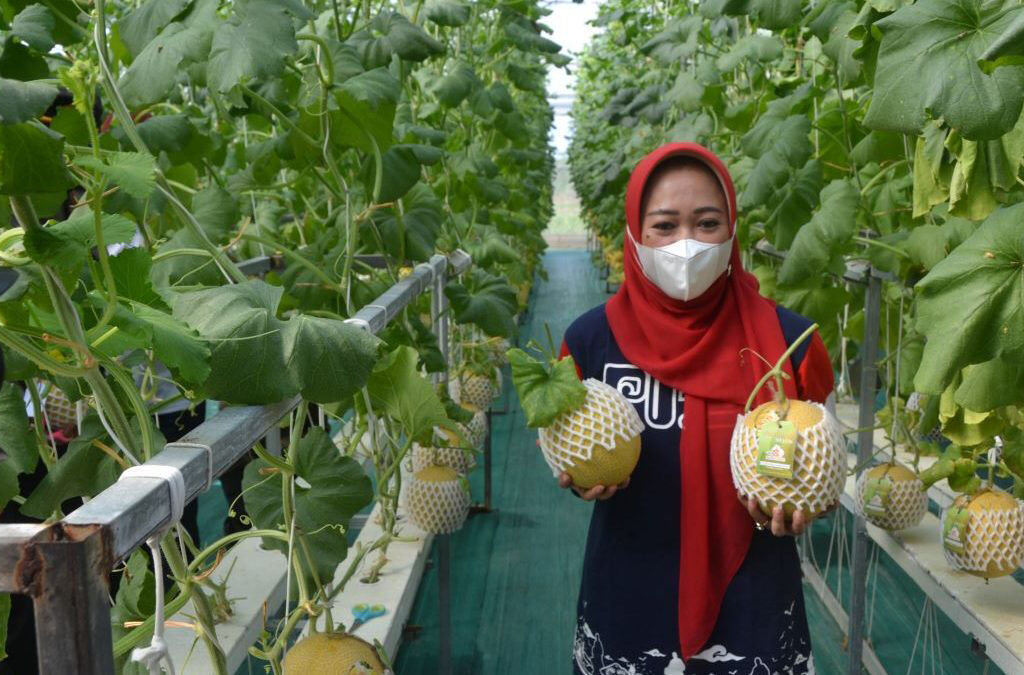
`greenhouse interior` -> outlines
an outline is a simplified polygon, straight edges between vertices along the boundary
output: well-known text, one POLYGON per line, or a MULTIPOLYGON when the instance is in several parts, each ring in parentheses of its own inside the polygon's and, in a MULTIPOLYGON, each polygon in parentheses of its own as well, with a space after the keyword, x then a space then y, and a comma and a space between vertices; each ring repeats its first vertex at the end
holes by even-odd
POLYGON ((839 675, 1024 675, 1024 3, 1002 0, 0 0, 0 384, 0 674, 7 675, 839 675))

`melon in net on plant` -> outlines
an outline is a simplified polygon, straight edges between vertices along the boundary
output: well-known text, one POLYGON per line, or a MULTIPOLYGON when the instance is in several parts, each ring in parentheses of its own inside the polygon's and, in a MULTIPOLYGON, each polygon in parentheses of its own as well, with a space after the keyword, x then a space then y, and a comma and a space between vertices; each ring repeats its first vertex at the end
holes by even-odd
POLYGON ((578 379, 572 357, 561 359, 551 358, 545 364, 519 349, 511 349, 508 353, 511 365, 513 383, 519 394, 528 427, 539 428, 540 446, 546 461, 556 477, 563 472, 568 474, 577 488, 588 489, 596 485, 608 486, 621 484, 631 475, 639 459, 641 431, 645 428, 635 409, 616 389, 601 381, 591 378, 582 382, 578 379))
POLYGON ((807 518, 813 518, 838 502, 845 483, 847 467, 845 445, 837 420, 823 405, 813 402, 785 399, 782 383, 782 366, 801 342, 809 337, 817 327, 815 323, 796 340, 762 379, 751 394, 746 406, 746 414, 738 416, 731 441, 730 461, 734 485, 740 493, 757 500, 763 512, 771 516, 776 506, 782 506, 788 519, 795 510, 803 510, 807 518), (776 399, 749 410, 760 390, 771 378, 775 380, 776 399))
POLYGON ((469 487, 464 477, 448 466, 431 466, 416 472, 402 492, 410 521, 417 527, 425 532, 436 534, 448 534, 461 528, 468 514, 470 503, 469 487))
POLYGON ((913 527, 919 524, 927 511, 928 499, 925 485, 916 474, 909 469, 897 463, 884 463, 863 471, 858 478, 856 485, 858 512, 867 520, 877 526, 890 531, 896 531, 913 527))
POLYGON ((953 567, 973 575, 989 579, 1012 574, 1024 561, 1024 504, 1005 492, 995 488, 987 488, 979 491, 970 496, 960 494, 942 514, 942 528, 941 532, 944 554, 948 563, 953 567))
POLYGON ((373 645, 355 636, 341 633, 316 633, 300 640, 288 652, 283 662, 283 675, 386 675, 390 672, 386 669, 373 645))
MULTIPOLYGON (((412 447, 412 461, 413 471, 417 472, 430 466, 447 466, 453 468, 458 473, 465 474, 475 467, 475 460, 472 446, 465 447, 466 443, 462 442, 457 435, 448 429, 438 428, 435 432, 435 443, 431 446, 414 443, 412 447)), ((469 436, 467 431, 464 436, 469 436)))
POLYGON ((452 399, 459 403, 469 405, 481 410, 486 410, 497 397, 499 391, 495 382, 488 376, 467 371, 463 371, 458 378, 453 379, 450 390, 452 399))

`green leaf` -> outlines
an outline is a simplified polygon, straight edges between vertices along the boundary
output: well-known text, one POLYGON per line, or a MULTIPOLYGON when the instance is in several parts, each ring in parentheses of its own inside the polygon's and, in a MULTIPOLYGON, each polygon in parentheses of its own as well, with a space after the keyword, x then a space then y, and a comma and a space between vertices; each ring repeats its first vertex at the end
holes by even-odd
POLYGON ((689 72, 684 70, 680 72, 673 87, 668 93, 669 98, 683 111, 692 112, 700 109, 705 89, 704 85, 689 72))
POLYGON ((202 62, 210 51, 212 35, 205 27, 196 26, 190 27, 183 23, 175 22, 165 27, 156 38, 149 42, 119 79, 118 86, 127 104, 133 107, 141 107, 165 99, 190 65, 202 62))
POLYGON ((64 141, 61 136, 34 120, 25 123, 0 125, 0 194, 6 195, 51 193, 70 189, 75 183, 65 167, 62 156, 64 141))
POLYGON ((94 496, 117 480, 118 466, 111 457, 93 444, 94 440, 101 440, 109 446, 111 442, 107 439, 98 416, 91 414, 84 419, 81 433, 69 445, 67 450, 50 470, 21 507, 21 514, 42 519, 49 518, 62 502, 70 498, 80 496, 94 496))
POLYGON ((12 498, 19 494, 18 471, 11 460, 0 457, 0 509, 4 509, 12 498))
POLYGON ((480 84, 479 80, 471 66, 459 60, 450 68, 447 74, 434 81, 431 90, 441 104, 450 108, 456 107, 472 93, 480 84))
POLYGON ((417 368, 418 354, 412 347, 399 346, 379 361, 371 374, 367 385, 372 405, 399 421, 404 432, 411 438, 425 441, 431 438, 435 427, 442 426, 454 428, 432 384, 419 373, 417 368))
POLYGON ((1024 65, 1024 13, 1018 13, 1013 21, 981 55, 978 63, 984 72, 990 73, 995 69, 1002 66, 1019 65, 1024 65))
POLYGON ((226 242, 238 224, 241 216, 237 200, 227 191, 215 185, 210 185, 193 195, 192 209, 193 213, 203 230, 212 241, 219 243, 226 242))
POLYGON ((821 163, 816 159, 811 159, 804 166, 797 170, 776 194, 769 204, 773 211, 765 222, 766 227, 774 227, 774 246, 783 251, 791 246, 801 224, 808 222, 819 203, 819 195, 823 186, 823 173, 821 163))
POLYGON ((5 649, 8 633, 8 626, 11 607, 11 601, 10 594, 4 593, 0 593, 0 661, 7 658, 8 655, 5 649))
MULTIPOLYGON (((306 537, 320 583, 327 584, 333 580, 337 567, 348 554, 347 529, 353 516, 371 503, 373 496, 372 483, 356 460, 343 456, 322 428, 313 426, 298 443, 294 464, 296 476, 294 510, 296 534, 306 537)), ((261 458, 246 465, 243 480, 243 491, 246 510, 257 528, 290 531, 290 524, 284 522, 282 498, 283 478, 280 472, 265 476, 259 472, 272 467, 261 458)), ((287 553, 289 543, 278 539, 263 539, 266 547, 287 553)), ((308 584, 314 584, 313 576, 309 575, 308 584)))
POLYGON ((278 75, 284 68, 285 59, 295 53, 297 45, 289 4, 273 0, 248 0, 234 3, 234 14, 231 19, 220 24, 213 35, 206 73, 207 85, 219 92, 227 92, 238 85, 260 80, 278 75))
POLYGON ((802 0, 752 0, 749 7, 762 27, 772 30, 784 30, 799 25, 802 12, 802 0))
POLYGON ((666 65, 677 64, 682 60, 692 57, 698 49, 698 40, 703 23, 702 17, 692 15, 684 17, 673 19, 666 24, 665 28, 639 47, 641 53, 648 54, 666 65))
POLYGON ((516 326, 513 318, 518 308, 515 290, 502 278, 490 274, 479 268, 475 268, 465 276, 465 284, 450 282, 444 290, 451 304, 457 323, 474 323, 490 336, 508 337, 516 333, 516 326))
POLYGON ((6 454, 18 473, 31 473, 35 470, 39 457, 36 445, 36 438, 31 428, 20 388, 11 382, 5 382, 0 389, 0 447, 6 454))
MULTIPOLYGON (((67 220, 44 227, 40 226, 30 228, 25 235, 24 243, 29 256, 37 262, 65 270, 76 270, 85 264, 91 248, 96 245, 96 232, 93 212, 88 207, 75 210, 67 220)), ((123 216, 110 214, 101 214, 101 224, 105 245, 129 242, 137 232, 135 224, 123 216)))
POLYGON ((963 370, 963 381, 955 391, 954 400, 959 406, 971 410, 984 412, 1007 406, 1019 406, 1024 403, 1024 368, 1020 363, 999 359, 969 366, 963 370))
POLYGON ((399 81, 385 68, 378 68, 353 77, 342 83, 335 92, 335 98, 342 111, 341 121, 332 136, 337 143, 358 148, 368 153, 374 153, 374 142, 382 153, 392 144, 392 128, 397 104, 401 89, 399 81))
MULTIPOLYGON (((793 115, 772 126, 770 133, 774 140, 767 151, 760 155, 753 169, 747 179, 747 184, 740 199, 740 205, 744 208, 750 208, 766 203, 778 193, 790 180, 793 172, 806 164, 812 153, 813 147, 809 138, 810 122, 806 116, 793 115)), ((760 121, 744 138, 744 141, 762 130, 760 121)), ((744 147, 754 146, 751 142, 744 147)))
POLYGON ((520 349, 514 348, 507 351, 507 355, 510 363, 513 382, 518 393, 528 426, 532 428, 547 427, 559 416, 583 406, 587 396, 587 389, 579 379, 576 370, 574 361, 571 356, 546 365, 520 349))
POLYGON ((11 32, 31 47, 41 52, 48 52, 55 44, 53 33, 55 25, 55 20, 50 10, 41 4, 31 4, 24 8, 14 17, 11 27, 11 32))
POLYGON ((1024 263, 1024 235, 1020 224, 1024 221, 1024 205, 1015 205, 996 211, 964 242, 933 268, 916 286, 919 293, 917 328, 927 339, 922 365, 915 379, 918 389, 925 393, 941 393, 964 366, 1000 358, 1011 360, 1024 358, 1024 279, 1020 271, 1024 263))
POLYGON ((1009 28, 1023 10, 1010 0, 980 3, 969 0, 920 0, 875 23, 872 29, 882 33, 873 97, 865 119, 868 127, 915 134, 922 130, 929 112, 934 120, 940 118, 971 140, 995 139, 1009 131, 1017 123, 1024 100, 1024 70, 1016 66, 1001 68, 987 76, 976 64, 992 40, 1009 28))
POLYGON ((138 549, 128 558, 118 589, 112 614, 120 622, 135 620, 144 620, 155 612, 155 578, 149 567, 148 553, 142 549, 138 549))
POLYGON ((374 19, 373 25, 376 30, 386 34, 391 48, 401 59, 411 62, 419 62, 436 55, 443 54, 445 50, 443 45, 424 31, 421 27, 412 23, 399 12, 392 11, 382 13, 374 19))
POLYGON ((780 283, 793 284, 825 271, 833 260, 857 232, 856 216, 860 195, 855 185, 846 179, 833 181, 821 191, 821 207, 808 223, 799 230, 778 275, 780 283))
POLYGON ((0 78, 0 124, 16 124, 34 119, 42 115, 57 96, 57 88, 49 84, 38 82, 29 82, 0 78))
POLYGON ((764 62, 776 60, 783 55, 783 43, 778 37, 770 35, 752 34, 741 38, 724 54, 717 59, 716 66, 723 72, 731 71, 742 63, 749 61, 759 61, 764 62))
POLYGON ((210 363, 211 353, 210 347, 200 339, 198 334, 181 321, 162 311, 137 302, 131 302, 130 306, 136 319, 146 324, 152 334, 153 351, 156 357, 160 361, 186 382, 197 385, 203 384, 211 371, 210 363))
POLYGON ((283 334, 283 345, 287 358, 286 365, 299 381, 301 393, 305 399, 317 403, 330 403, 349 399, 366 384, 375 363, 378 340, 364 330, 337 320, 299 315, 286 322, 283 334))
POLYGON ((424 8, 424 14, 427 19, 440 26, 457 27, 467 24, 470 16, 470 9, 467 4, 453 0, 429 0, 424 8))
POLYGON ((915 228, 902 245, 903 249, 909 253, 913 263, 927 271, 940 262, 947 255, 946 238, 941 228, 935 225, 925 224, 915 228))
MULTIPOLYGON (((383 177, 378 202, 392 202, 402 197, 420 180, 422 169, 416 153, 410 146, 396 145, 388 149, 382 157, 383 177)), ((367 166, 368 188, 372 190, 374 172, 372 160, 367 166)))
POLYGON ((149 197, 155 185, 155 160, 152 155, 135 152, 116 152, 106 154, 103 161, 91 155, 82 155, 73 160, 76 165, 99 173, 105 176, 131 196, 141 199, 149 197))
POLYGON ((203 389, 209 397, 233 403, 264 404, 284 400, 298 393, 298 386, 286 365, 283 347, 284 323, 275 316, 284 289, 254 280, 228 286, 180 293, 173 301, 174 317, 183 321, 207 341, 211 350, 211 371, 203 389))
POLYGON ((137 57, 152 40, 170 23, 177 18, 188 8, 192 0, 147 0, 146 2, 127 13, 120 23, 119 36, 133 57, 137 57))

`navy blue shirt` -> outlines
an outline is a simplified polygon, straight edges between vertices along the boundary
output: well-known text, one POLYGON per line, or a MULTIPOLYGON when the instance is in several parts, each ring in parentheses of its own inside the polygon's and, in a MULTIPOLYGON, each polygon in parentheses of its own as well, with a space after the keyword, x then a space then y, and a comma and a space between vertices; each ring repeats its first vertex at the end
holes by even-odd
MULTIPOLYGON (((680 559, 681 491, 680 443, 685 393, 673 390, 630 363, 619 349, 601 305, 578 317, 565 332, 565 344, 584 378, 594 378, 612 385, 633 404, 645 425, 639 461, 628 487, 606 501, 595 501, 587 542, 578 605, 578 619, 574 643, 573 672, 582 675, 673 675, 677 674, 760 675, 813 673, 810 643, 803 602, 800 564, 794 539, 755 531, 748 555, 727 590, 714 631, 702 651, 685 663, 679 658, 678 605, 680 559)), ((780 307, 778 313, 786 343, 792 343, 812 322, 780 307)), ((792 356, 793 372, 797 374, 811 343, 806 341, 792 356)))

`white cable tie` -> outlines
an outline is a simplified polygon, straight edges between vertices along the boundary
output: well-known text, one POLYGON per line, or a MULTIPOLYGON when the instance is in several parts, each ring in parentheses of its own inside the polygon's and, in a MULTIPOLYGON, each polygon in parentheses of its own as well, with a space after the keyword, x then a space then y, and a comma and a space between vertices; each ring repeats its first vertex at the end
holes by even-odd
POLYGON ((384 323, 387 324, 388 322, 388 308, 385 306, 374 304, 368 304, 370 305, 365 305, 362 309, 372 308, 376 308, 381 310, 384 314, 384 323))
MULTIPOLYGON (((121 474, 118 481, 128 478, 154 478, 163 480, 168 486, 170 497, 170 505, 171 517, 167 527, 163 528, 160 534, 181 519, 185 504, 185 483, 183 475, 177 467, 159 464, 142 464, 125 469, 121 474)), ((150 539, 158 539, 160 535, 155 535, 150 539)))
POLYGON ((193 448, 202 450, 206 453, 207 461, 207 469, 205 485, 201 492, 205 492, 209 490, 214 479, 213 453, 211 447, 205 444, 194 442, 179 442, 169 444, 173 447, 193 448))

